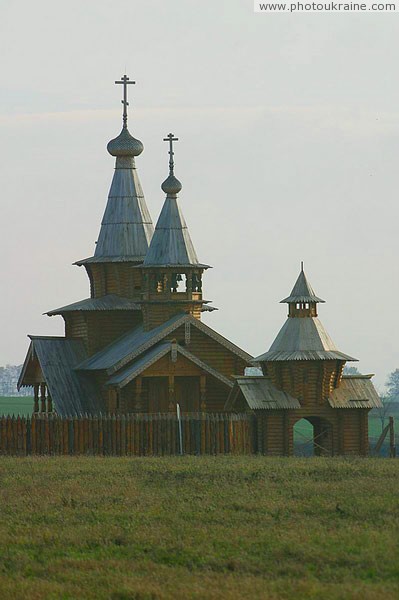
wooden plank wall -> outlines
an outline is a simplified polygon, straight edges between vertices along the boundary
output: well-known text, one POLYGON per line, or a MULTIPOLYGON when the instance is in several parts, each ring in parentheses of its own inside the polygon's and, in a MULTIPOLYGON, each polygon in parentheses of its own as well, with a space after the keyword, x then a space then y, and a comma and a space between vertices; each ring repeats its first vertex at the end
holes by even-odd
MULTIPOLYGON (((39 415, 26 418, 9 416, 0 418, 0 455, 26 456, 31 455, 89 455, 112 456, 158 456, 179 454, 179 435, 177 416, 169 414, 142 415, 111 415, 96 417, 91 416, 63 418, 53 415, 39 415)), ((246 415, 197 413, 182 416, 182 437, 184 454, 250 454, 255 452, 256 427, 254 416, 246 415)))

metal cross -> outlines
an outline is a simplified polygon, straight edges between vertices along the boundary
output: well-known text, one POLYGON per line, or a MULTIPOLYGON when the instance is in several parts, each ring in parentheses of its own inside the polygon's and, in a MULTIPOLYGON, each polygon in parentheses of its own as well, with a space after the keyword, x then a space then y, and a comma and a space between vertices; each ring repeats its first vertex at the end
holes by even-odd
POLYGON ((123 100, 121 101, 124 107, 123 110, 123 127, 126 128, 127 126, 127 108, 129 105, 129 103, 127 99, 127 87, 129 84, 133 84, 137 83, 134 81, 130 81, 126 74, 120 79, 122 80, 118 81, 115 81, 115 84, 121 84, 124 86, 123 95, 123 100))
POLYGON ((170 157, 169 162, 170 175, 174 175, 174 161, 173 157, 174 155, 173 146, 173 142, 180 140, 173 135, 175 134, 169 133, 167 137, 162 140, 165 141, 169 142, 169 153, 170 157))

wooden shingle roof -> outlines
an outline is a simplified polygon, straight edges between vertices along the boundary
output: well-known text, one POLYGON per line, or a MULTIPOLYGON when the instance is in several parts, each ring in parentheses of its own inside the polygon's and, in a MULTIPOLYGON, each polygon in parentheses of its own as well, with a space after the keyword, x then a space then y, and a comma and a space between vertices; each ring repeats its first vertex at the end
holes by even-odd
POLYGON ((110 294, 97 298, 88 298, 47 312, 46 314, 50 316, 59 315, 67 312, 80 311, 99 311, 120 310, 127 311, 134 310, 136 311, 141 309, 140 305, 130 299, 121 297, 114 294, 110 294))
POLYGON ((106 262, 142 262, 146 254, 154 230, 150 214, 147 207, 135 165, 134 154, 130 155, 117 156, 115 170, 95 250, 94 256, 76 262, 77 265, 106 262))
POLYGON ((377 392, 371 380, 372 375, 351 375, 353 376, 344 375, 339 387, 335 389, 328 400, 331 407, 336 408, 347 408, 351 409, 356 408, 380 408, 382 404, 377 392))
POLYGON ((301 408, 300 402, 289 394, 276 388, 268 377, 261 376, 244 376, 236 378, 234 388, 230 394, 225 406, 226 411, 234 408, 235 404, 241 392, 248 406, 251 410, 263 410, 296 409, 301 408))
POLYGON ((144 260, 144 266, 197 266, 206 268, 209 266, 199 263, 184 217, 182 213, 176 196, 167 196, 160 215, 146 256, 144 260))
POLYGON ((76 372, 74 368, 87 357, 87 353, 83 341, 78 339, 68 339, 60 337, 38 336, 30 336, 31 342, 18 384, 18 388, 31 385, 35 382, 29 380, 28 373, 30 361, 37 359, 41 370, 54 403, 55 408, 58 414, 67 416, 87 413, 94 414, 104 410, 102 399, 93 382, 76 372))
POLYGON ((233 353, 248 363, 254 358, 205 324, 186 313, 180 313, 159 326, 149 331, 145 331, 142 324, 136 327, 97 353, 83 361, 76 368, 83 371, 106 370, 109 375, 113 374, 139 356, 150 348, 157 344, 183 324, 188 323, 210 337, 233 353))
POLYGON ((168 354, 175 348, 176 352, 195 364, 204 371, 208 373, 229 387, 233 387, 233 382, 180 345, 172 342, 164 342, 148 350, 126 367, 114 375, 108 380, 106 385, 111 386, 116 386, 122 388, 139 375, 164 356, 168 354))
POLYGON ((324 303, 325 301, 318 297, 316 295, 311 285, 307 279, 303 269, 303 264, 301 265, 301 271, 293 288, 290 295, 286 298, 280 301, 282 303, 304 303, 309 302, 320 303, 324 303))
POLYGON ((333 360, 356 361, 357 359, 343 353, 338 350, 319 319, 316 317, 309 317, 295 318, 289 317, 278 334, 269 351, 255 358, 253 362, 279 361, 302 360, 333 360))

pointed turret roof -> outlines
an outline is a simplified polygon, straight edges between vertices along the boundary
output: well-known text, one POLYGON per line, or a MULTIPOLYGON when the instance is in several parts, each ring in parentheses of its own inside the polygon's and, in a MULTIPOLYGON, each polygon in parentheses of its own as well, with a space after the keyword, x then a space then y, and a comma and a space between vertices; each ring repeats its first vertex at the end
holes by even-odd
POLYGON ((317 297, 311 285, 307 279, 303 267, 303 261, 301 264, 301 269, 300 273, 292 290, 290 295, 286 298, 280 301, 283 303, 304 303, 309 302, 318 303, 322 303, 326 302, 321 298, 317 297))
POLYGON ((182 185, 178 179, 174 176, 173 146, 173 142, 178 140, 171 134, 164 140, 170 142, 170 148, 169 175, 160 188, 166 193, 166 198, 160 215, 146 256, 143 265, 148 267, 157 266, 179 266, 183 267, 194 266, 205 268, 209 266, 199 263, 187 226, 176 196, 182 190, 182 185))
POLYGON ((316 317, 293 318, 289 317, 279 332, 269 351, 254 359, 254 362, 281 361, 306 360, 332 360, 357 361, 357 359, 343 353, 339 351, 330 337, 320 320, 316 317))
MULTIPOLYGON (((275 339, 268 352, 257 357, 253 362, 308 360, 329 360, 356 361, 356 359, 339 351, 332 340, 319 319, 315 316, 305 316, 293 313, 289 316, 275 339)), ((300 274, 289 297, 283 300, 284 303, 318 303, 324 301, 316 296, 312 287, 305 276, 302 262, 300 274)))
POLYGON ((115 170, 96 246, 95 252, 93 257, 79 261, 75 264, 81 265, 87 263, 112 262, 142 262, 147 252, 154 230, 151 218, 146 203, 135 165, 135 157, 141 154, 144 148, 142 142, 131 135, 127 127, 127 84, 132 82, 125 75, 119 83, 124 83, 124 101, 123 126, 120 134, 108 143, 107 150, 111 155, 116 157, 115 170))

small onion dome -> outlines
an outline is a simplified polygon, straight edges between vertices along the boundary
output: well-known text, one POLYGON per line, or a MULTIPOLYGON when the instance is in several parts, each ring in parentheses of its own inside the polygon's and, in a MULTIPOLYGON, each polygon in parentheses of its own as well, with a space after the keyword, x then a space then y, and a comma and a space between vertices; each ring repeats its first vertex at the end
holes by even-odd
POLYGON ((118 157, 133 157, 137 156, 141 154, 144 148, 143 143, 139 140, 134 138, 129 132, 127 128, 123 128, 120 134, 116 138, 112 140, 108 143, 107 148, 108 152, 113 156, 118 157))
POLYGON ((168 176, 166 180, 162 183, 161 188, 167 195, 174 195, 178 194, 181 190, 182 189, 182 185, 180 181, 173 175, 172 174, 168 176))

